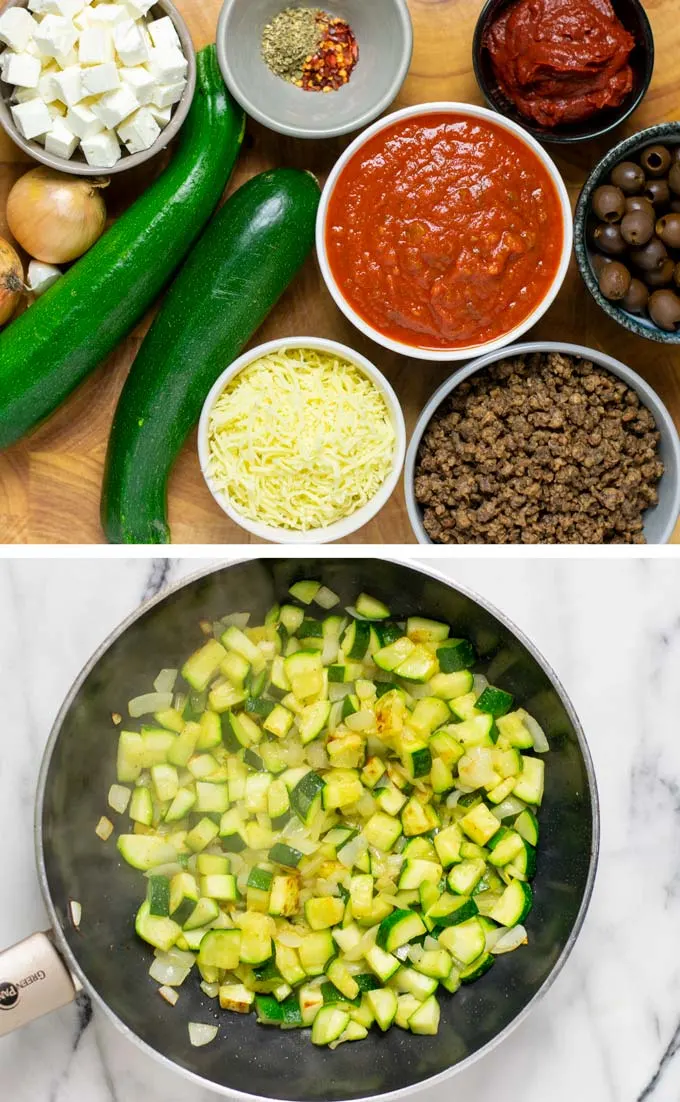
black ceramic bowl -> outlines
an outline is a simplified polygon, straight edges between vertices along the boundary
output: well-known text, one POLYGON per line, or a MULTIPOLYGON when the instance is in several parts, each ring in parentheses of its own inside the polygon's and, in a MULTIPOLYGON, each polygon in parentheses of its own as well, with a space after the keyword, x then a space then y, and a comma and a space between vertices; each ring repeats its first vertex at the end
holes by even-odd
POLYGON ((598 803, 591 760, 580 723, 558 679, 533 645, 499 612, 481 598, 425 569, 378 559, 287 559, 252 560, 221 567, 191 580, 137 612, 100 648, 74 685, 55 723, 42 770, 36 821, 40 875, 60 951, 94 1000, 126 1033, 167 1065, 190 1076, 196 1084, 242 1100, 257 1098, 319 1102, 382 1097, 444 1079, 490 1049, 535 1005, 559 972, 575 942, 591 895, 598 850, 598 803), (479 658, 477 670, 521 700, 546 730, 551 744, 543 805, 534 906, 527 922, 530 942, 520 951, 499 957, 492 971, 451 998, 442 998, 442 1025, 437 1036, 418 1037, 397 1029, 333 1051, 313 1046, 303 1031, 265 1030, 250 1015, 215 1015, 215 1009, 197 984, 187 984, 177 1009, 164 1004, 148 974, 150 953, 134 935, 133 920, 139 897, 139 877, 121 861, 113 843, 101 844, 93 828, 106 805, 106 791, 115 772, 116 738, 110 715, 146 685, 162 666, 174 667, 191 646, 202 643, 199 621, 246 607, 257 621, 274 602, 285 600, 290 584, 304 577, 317 578, 337 592, 344 606, 363 588, 389 604, 398 619, 416 613, 445 620, 474 642, 479 658), (221 1028, 216 1043, 193 1049, 188 1040, 187 1021, 213 1022, 221 1028), (83 921, 78 931, 69 921, 69 899, 81 901, 83 921))
POLYGON ((640 103, 647 91, 651 81, 654 63, 654 41, 649 21, 640 0, 612 0, 612 5, 619 20, 635 39, 636 45, 630 57, 634 75, 633 90, 618 108, 603 110, 580 124, 566 125, 552 129, 541 127, 520 113, 499 88, 488 51, 483 43, 485 33, 490 24, 515 0, 487 0, 478 19, 473 40, 473 65, 478 84, 489 106, 519 124, 541 142, 561 144, 578 142, 606 134, 627 119, 640 103))
POLYGON ((625 311, 618 303, 607 300, 600 290, 591 261, 596 251, 590 248, 589 235, 597 220, 591 211, 592 195, 596 188, 607 181, 612 170, 620 161, 634 159, 646 147, 655 144, 664 144, 670 147, 680 144, 680 122, 667 122, 643 130, 625 139, 611 149, 592 171, 581 192, 574 215, 574 248, 580 272, 585 283, 597 303, 611 318, 636 335, 662 343, 680 346, 680 330, 674 332, 661 329, 647 316, 634 315, 625 311))

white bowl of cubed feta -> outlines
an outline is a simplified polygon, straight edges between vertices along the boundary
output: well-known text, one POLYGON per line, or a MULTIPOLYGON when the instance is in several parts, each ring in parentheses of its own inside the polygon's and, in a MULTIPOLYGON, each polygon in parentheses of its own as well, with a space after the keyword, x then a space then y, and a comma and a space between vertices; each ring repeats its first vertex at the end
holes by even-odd
POLYGON ((0 15, 0 123, 19 147, 35 159, 55 169, 79 175, 107 175, 135 167, 166 147, 184 122, 194 94, 196 77, 195 53, 188 27, 170 0, 10 0, 0 15))

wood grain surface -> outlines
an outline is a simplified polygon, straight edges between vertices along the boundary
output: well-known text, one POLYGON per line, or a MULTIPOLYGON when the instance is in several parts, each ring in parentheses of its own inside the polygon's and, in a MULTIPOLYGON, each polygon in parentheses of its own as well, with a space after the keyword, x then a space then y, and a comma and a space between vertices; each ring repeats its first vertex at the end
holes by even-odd
MULTIPOLYGON (((100 486, 108 432, 119 392, 149 322, 147 318, 49 421, 27 439, 0 454, 0 543, 95 543, 103 541, 99 520, 100 486)), ((432 365, 386 352, 363 337, 340 315, 322 284, 315 259, 311 260, 257 335, 255 343, 281 336, 307 333, 337 339, 358 348, 384 371, 395 387, 404 407, 409 433, 424 403, 451 371, 445 364, 432 365)), ((471 67, 471 41, 482 0, 409 0, 415 31, 415 50, 410 74, 395 107, 436 100, 482 101, 471 67)), ((680 423, 680 351, 636 337, 605 316, 585 290, 574 262, 557 302, 528 337, 572 341, 603 350, 627 363, 649 381, 680 423)), ((238 543, 257 542, 227 518, 214 503, 200 475, 194 435, 187 444, 173 474, 170 493, 170 519, 174 543, 238 543)), ((657 61, 652 85, 641 107, 615 137, 619 138, 655 123, 680 118, 680 23, 677 0, 644 0, 655 34, 657 61)), ((313 144, 284 138, 250 122, 246 142, 230 190, 264 168, 286 165, 309 168, 323 179, 348 139, 313 144)), ((400 488, 378 517, 347 542, 364 543, 414 543, 400 488)), ((588 170, 615 141, 607 138, 561 151, 556 157, 574 203, 588 170)), ((221 0, 175 0, 189 24, 197 47, 213 42, 221 0)), ((0 135, 0 234, 8 235, 3 217, 6 195, 16 178, 29 166, 20 151, 4 134, 0 135)), ((114 218, 162 166, 157 158, 150 167, 115 178, 108 194, 109 212, 114 218)), ((680 524, 673 540, 680 543, 680 524)))

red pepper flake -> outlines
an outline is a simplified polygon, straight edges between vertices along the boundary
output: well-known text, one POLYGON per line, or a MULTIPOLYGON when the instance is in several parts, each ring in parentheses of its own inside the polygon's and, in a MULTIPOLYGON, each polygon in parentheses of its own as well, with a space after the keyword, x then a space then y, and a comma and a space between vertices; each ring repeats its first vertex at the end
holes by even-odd
POLYGON ((352 72, 358 60, 359 53, 357 40, 349 24, 341 19, 320 11, 317 20, 321 36, 321 41, 316 53, 307 59, 303 67, 301 86, 304 90, 325 92, 337 90, 349 81, 352 72))

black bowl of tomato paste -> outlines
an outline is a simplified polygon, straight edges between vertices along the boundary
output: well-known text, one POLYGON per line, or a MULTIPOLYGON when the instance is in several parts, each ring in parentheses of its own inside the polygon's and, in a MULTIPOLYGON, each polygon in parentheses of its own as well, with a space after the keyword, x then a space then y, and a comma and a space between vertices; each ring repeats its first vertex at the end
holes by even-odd
POLYGON ((602 136, 622 123, 638 107, 650 84, 654 62, 654 41, 649 21, 640 0, 487 0, 478 20, 473 41, 473 63, 478 84, 489 106, 518 123, 543 143, 572 143, 602 136))

